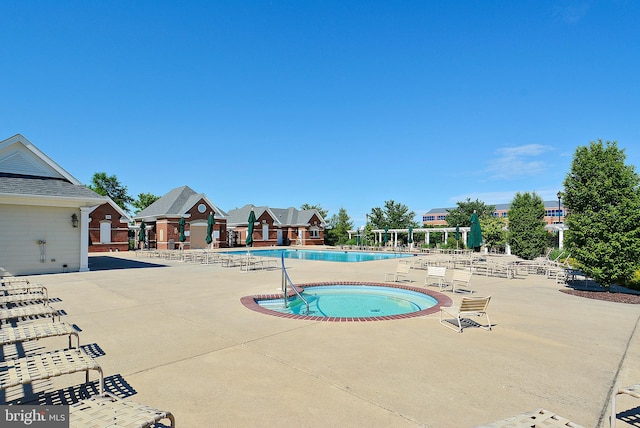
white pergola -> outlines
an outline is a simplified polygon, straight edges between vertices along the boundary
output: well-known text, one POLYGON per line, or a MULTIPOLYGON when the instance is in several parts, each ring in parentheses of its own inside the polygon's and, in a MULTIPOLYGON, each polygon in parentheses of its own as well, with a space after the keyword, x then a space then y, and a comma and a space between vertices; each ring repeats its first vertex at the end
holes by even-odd
POLYGON ((545 225, 545 229, 549 231, 554 231, 554 233, 558 233, 559 240, 558 241, 558 245, 559 249, 563 249, 564 232, 569 229, 564 223, 556 223, 552 224, 545 225))
MULTIPOLYGON (((416 233, 425 233, 425 244, 430 244, 430 233, 433 232, 444 233, 443 238, 443 242, 446 242, 450 233, 456 234, 456 227, 433 227, 431 228, 413 228, 410 236, 410 240, 415 242, 412 236, 416 233)), ((387 233, 391 235, 391 241, 395 248, 398 244, 398 234, 409 234, 409 228, 401 228, 399 229, 388 229, 387 233)), ((374 229, 370 231, 375 234, 374 243, 383 243, 385 231, 384 229, 374 229)), ((470 227, 459 227, 458 229, 462 236, 463 242, 466 242, 468 232, 470 231, 470 227)), ((355 235, 361 234, 364 229, 359 229, 357 230, 352 230, 348 231, 350 240, 355 235)))
MULTIPOLYGON (((430 232, 444 232, 443 242, 447 241, 449 233, 455 233, 456 229, 455 227, 434 227, 432 228, 414 228, 410 237, 413 242, 413 233, 425 233, 425 244, 430 244, 430 232)), ((544 226, 547 231, 553 231, 559 235, 559 248, 563 249, 564 232, 569 228, 563 223, 556 223, 544 226)), ((410 233, 408 228, 402 229, 388 229, 387 233, 389 233, 393 239, 391 240, 395 248, 398 244, 398 234, 410 233)), ((373 229, 372 231, 375 235, 375 243, 382 243, 384 234, 385 233, 384 229, 373 229)), ((459 227, 459 231, 462 235, 463 242, 466 243, 467 235, 470 230, 470 227, 459 227)), ((362 229, 348 231, 350 240, 355 235, 361 234, 364 229, 362 229)))

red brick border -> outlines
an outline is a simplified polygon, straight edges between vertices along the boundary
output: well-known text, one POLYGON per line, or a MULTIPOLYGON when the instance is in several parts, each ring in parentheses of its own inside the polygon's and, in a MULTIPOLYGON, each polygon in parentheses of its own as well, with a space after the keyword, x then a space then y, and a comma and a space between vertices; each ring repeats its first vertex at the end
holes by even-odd
MULTIPOLYGON (((283 299, 282 293, 278 294, 255 295, 242 297, 240 301, 247 308, 260 313, 284 318, 316 321, 339 322, 353 322, 376 321, 403 319, 417 317, 431 314, 439 311, 442 306, 451 306, 453 302, 451 298, 439 292, 424 289, 395 283, 385 283, 342 281, 314 283, 300 284, 296 286, 301 289, 317 286, 340 285, 350 285, 373 286, 403 289, 425 294, 436 299, 437 303, 432 307, 419 311, 404 314, 373 317, 326 317, 291 314, 287 314, 267 309, 259 305, 257 301, 264 300, 283 299)), ((292 297, 295 293, 289 290, 288 297, 292 297)))

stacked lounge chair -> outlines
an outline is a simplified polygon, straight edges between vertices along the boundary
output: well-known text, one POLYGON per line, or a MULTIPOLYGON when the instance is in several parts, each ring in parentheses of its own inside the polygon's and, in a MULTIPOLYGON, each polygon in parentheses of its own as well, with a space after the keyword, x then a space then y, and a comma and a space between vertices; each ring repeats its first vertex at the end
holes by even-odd
POLYGON ((99 376, 97 395, 70 405, 70 426, 95 428, 119 426, 126 427, 152 427, 162 420, 167 419, 171 427, 175 427, 175 420, 170 412, 160 410, 128 400, 121 399, 105 391, 103 371, 98 363, 80 347, 78 331, 71 325, 60 321, 59 312, 48 304, 48 294, 46 288, 40 285, 33 285, 28 280, 0 279, 0 322, 4 323, 0 328, 0 345, 5 355, 5 346, 52 337, 69 336, 69 348, 50 350, 0 359, 0 392, 5 392, 7 389, 31 384, 36 381, 79 372, 86 372, 86 383, 89 383, 89 371, 96 371, 99 376), (74 347, 72 341, 72 336, 76 338, 74 347))

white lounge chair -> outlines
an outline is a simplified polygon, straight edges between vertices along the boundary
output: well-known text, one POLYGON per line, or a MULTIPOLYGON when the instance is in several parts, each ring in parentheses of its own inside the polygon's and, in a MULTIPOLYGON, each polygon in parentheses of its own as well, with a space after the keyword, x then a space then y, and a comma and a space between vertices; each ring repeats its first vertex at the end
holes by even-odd
POLYGON ((151 407, 128 400, 123 400, 108 393, 104 393, 81 401, 70 406, 70 426, 102 428, 108 428, 117 426, 130 427, 149 427, 156 426, 156 423, 164 419, 168 419, 170 423, 170 427, 175 427, 175 420, 171 412, 159 410, 151 407))
POLYGON ((584 428, 584 427, 573 422, 546 409, 540 409, 515 416, 499 421, 483 425, 475 428, 500 428, 533 427, 559 427, 584 428))
POLYGON ((472 277, 472 273, 467 270, 462 270, 454 269, 453 272, 450 283, 453 292, 455 293, 457 288, 459 289, 461 287, 470 293, 473 293, 473 291, 470 287, 470 282, 472 277))
POLYGON ((440 290, 443 290, 447 286, 445 277, 446 275, 446 267, 440 266, 427 266, 427 275, 425 279, 425 285, 434 285, 434 284, 439 286, 440 290))
POLYGON ((486 310, 492 296, 488 296, 486 297, 463 297, 460 306, 441 307, 440 318, 440 323, 458 332, 462 332, 463 328, 462 323, 462 319, 466 317, 477 316, 486 316, 488 324, 487 326, 478 325, 482 328, 491 331, 491 323, 486 310), (444 318, 445 314, 454 318, 444 318), (455 320, 455 324, 451 322, 455 320))
POLYGON ((69 336, 69 348, 73 347, 71 337, 75 335, 77 348, 79 348, 79 335, 77 330, 70 324, 62 322, 45 322, 43 323, 33 323, 21 324, 15 327, 9 327, 7 326, 0 328, 0 344, 2 346, 19 342, 23 342, 58 336, 69 336))
POLYGON ((34 305, 20 306, 9 309, 0 309, 0 325, 3 321, 7 321, 13 319, 22 319, 44 317, 60 318, 58 311, 47 304, 32 304, 34 305))
POLYGON ((621 394, 625 394, 635 398, 640 398, 640 384, 636 384, 631 386, 622 388, 616 388, 612 394, 611 399, 611 419, 610 424, 611 428, 615 428, 617 418, 616 407, 616 396, 621 394))
POLYGON ((104 379, 101 367, 87 354, 81 349, 66 349, 36 354, 5 361, 0 364, 0 391, 14 386, 30 384, 35 381, 39 380, 48 379, 58 376, 84 371, 86 374, 86 383, 89 383, 89 371, 94 370, 98 371, 99 377, 99 393, 102 394, 104 390, 104 379))
POLYGON ((402 278, 409 282, 411 282, 409 275, 411 269, 411 265, 407 263, 403 263, 399 262, 395 272, 389 272, 385 274, 385 281, 388 281, 388 276, 393 276, 393 282, 398 282, 402 278))

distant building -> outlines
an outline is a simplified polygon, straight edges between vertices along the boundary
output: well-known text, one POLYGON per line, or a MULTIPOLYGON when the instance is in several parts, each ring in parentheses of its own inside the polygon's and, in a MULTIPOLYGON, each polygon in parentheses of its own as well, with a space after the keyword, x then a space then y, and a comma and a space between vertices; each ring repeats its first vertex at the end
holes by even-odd
POLYGON ((187 186, 183 186, 174 189, 134 216, 136 224, 133 228, 135 235, 136 246, 140 246, 140 226, 143 221, 145 225, 145 235, 144 240, 146 248, 169 249, 174 249, 180 246, 186 249, 202 249, 210 247, 224 247, 227 243, 227 213, 218 208, 205 194, 196 192, 187 186), (206 244, 208 218, 211 212, 214 217, 215 223, 213 227, 211 244, 206 244), (181 218, 185 219, 185 241, 181 244, 179 231, 181 218))
MULTIPOLYGON (((561 204, 558 210, 558 200, 554 201, 544 201, 545 209, 545 214, 544 221, 548 224, 556 224, 562 222, 562 221, 566 215, 566 208, 561 204)), ((431 226, 448 225, 446 218, 449 210, 455 209, 455 207, 449 208, 435 208, 422 215, 423 226, 431 226)), ((511 204, 496 204, 493 214, 494 217, 498 217, 507 218, 511 204)))
POLYGON ((110 198, 106 197, 107 202, 101 205, 92 208, 89 215, 89 252, 101 252, 128 251, 129 247, 129 224, 132 220, 130 216, 123 210, 110 198))
POLYGON ((258 224, 254 225, 253 234, 253 247, 259 247, 281 245, 324 245, 324 235, 325 221, 316 209, 301 210, 291 207, 286 209, 263 206, 259 207, 249 204, 241 208, 228 211, 227 223, 229 231, 230 246, 244 246, 247 238, 249 213, 253 210, 258 224))

